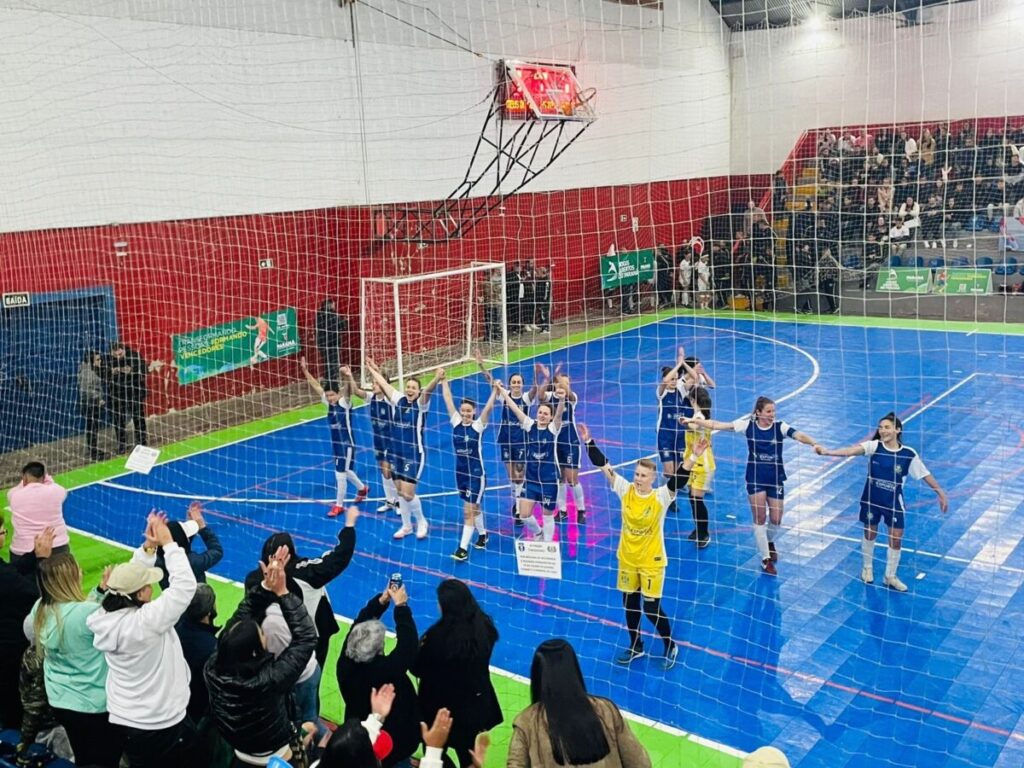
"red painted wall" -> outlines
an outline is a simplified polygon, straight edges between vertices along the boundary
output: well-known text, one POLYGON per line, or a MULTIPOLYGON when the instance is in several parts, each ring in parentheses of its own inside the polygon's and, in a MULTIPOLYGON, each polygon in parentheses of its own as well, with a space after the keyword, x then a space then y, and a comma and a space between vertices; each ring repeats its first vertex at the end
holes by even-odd
MULTIPOLYGON (((681 244, 700 231, 705 216, 722 213, 752 196, 750 184, 767 184, 767 178, 738 177, 735 184, 725 177, 516 195, 505 202, 504 216, 495 211, 461 239, 421 249, 405 243, 383 243, 372 238, 370 210, 363 208, 326 209, 291 213, 0 234, 0 272, 3 292, 46 292, 101 285, 113 285, 120 336, 149 360, 170 361, 170 335, 285 306, 297 306, 306 344, 312 347, 313 312, 326 295, 337 297, 341 313, 349 317, 351 360, 357 349, 359 277, 423 272, 462 266, 474 260, 514 262, 527 259, 553 265, 554 317, 577 312, 576 302, 599 291, 599 258, 613 241, 619 250, 681 244), (259 270, 258 260, 273 257, 275 269, 259 270), (127 256, 115 255, 116 241, 127 242, 127 256), (639 219, 639 231, 632 232, 632 217, 639 219)), ((171 370, 151 376, 150 411, 159 412, 243 394, 257 387, 277 387, 297 376, 295 360, 288 357, 179 388, 171 370)), ((438 334, 451 325, 450 318, 433 316, 438 334)))

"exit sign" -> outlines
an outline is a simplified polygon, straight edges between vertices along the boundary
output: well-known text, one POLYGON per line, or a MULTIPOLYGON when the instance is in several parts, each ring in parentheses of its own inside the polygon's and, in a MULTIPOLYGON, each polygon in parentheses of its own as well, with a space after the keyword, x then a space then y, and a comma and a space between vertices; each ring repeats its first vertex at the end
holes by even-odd
POLYGON ((3 293, 3 307, 7 309, 19 307, 29 306, 31 302, 30 299, 30 293, 26 292, 19 293, 3 293))
POLYGON ((269 258, 263 258, 259 260, 259 268, 262 270, 271 269, 274 267, 274 263, 273 259, 269 258))

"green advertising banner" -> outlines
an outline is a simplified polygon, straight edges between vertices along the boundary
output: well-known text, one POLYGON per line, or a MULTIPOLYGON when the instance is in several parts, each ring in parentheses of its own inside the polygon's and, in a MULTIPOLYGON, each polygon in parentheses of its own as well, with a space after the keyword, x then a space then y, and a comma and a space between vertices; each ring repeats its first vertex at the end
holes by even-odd
POLYGON ((992 271, 987 269, 957 268, 949 268, 947 269, 936 269, 933 289, 936 294, 956 295, 988 295, 992 293, 992 271))
POLYGON ((653 280, 655 269, 655 249, 645 249, 637 251, 620 253, 614 256, 601 256, 601 286, 602 290, 653 280))
POLYGON ((254 365, 270 359, 284 357, 298 352, 300 348, 295 308, 287 307, 255 317, 251 317, 172 336, 172 350, 180 384, 184 385, 250 365, 254 365))
POLYGON ((883 268, 878 272, 876 291, 883 292, 922 293, 930 293, 932 286, 932 270, 925 268, 907 267, 903 268, 895 267, 883 268))

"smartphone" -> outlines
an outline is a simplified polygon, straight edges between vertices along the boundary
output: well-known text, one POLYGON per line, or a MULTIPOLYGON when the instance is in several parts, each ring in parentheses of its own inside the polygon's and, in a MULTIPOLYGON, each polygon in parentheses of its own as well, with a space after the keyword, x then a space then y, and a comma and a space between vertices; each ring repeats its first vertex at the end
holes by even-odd
POLYGON ((398 590, 403 586, 403 581, 401 573, 396 572, 391 574, 389 582, 389 589, 398 590))

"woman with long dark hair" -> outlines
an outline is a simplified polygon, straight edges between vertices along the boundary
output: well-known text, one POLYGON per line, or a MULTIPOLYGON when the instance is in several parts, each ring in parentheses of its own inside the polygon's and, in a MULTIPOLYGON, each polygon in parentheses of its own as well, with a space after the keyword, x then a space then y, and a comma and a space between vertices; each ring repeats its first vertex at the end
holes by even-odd
POLYGON ((481 608, 467 586, 459 580, 450 579, 440 582, 437 593, 441 616, 422 636, 418 656, 411 672, 420 679, 419 692, 421 714, 426 722, 431 722, 441 708, 450 710, 453 725, 447 748, 454 749, 462 768, 471 767, 473 758, 470 753, 478 733, 489 730, 504 721, 499 703, 490 679, 489 666, 492 653, 499 636, 492 620, 481 608))
POLYGON ((575 651, 564 639, 551 639, 542 643, 535 652, 531 669, 531 705, 517 716, 513 724, 513 734, 508 753, 507 768, 526 768, 557 765, 608 768, 651 768, 650 757, 625 722, 616 705, 609 700, 588 695, 575 651))

